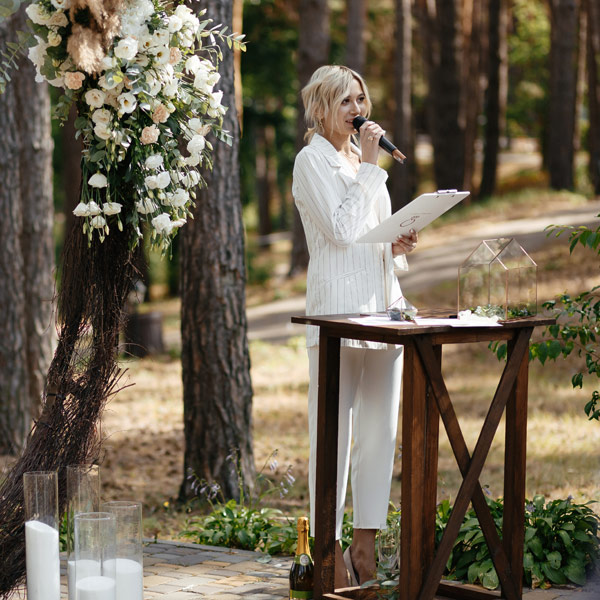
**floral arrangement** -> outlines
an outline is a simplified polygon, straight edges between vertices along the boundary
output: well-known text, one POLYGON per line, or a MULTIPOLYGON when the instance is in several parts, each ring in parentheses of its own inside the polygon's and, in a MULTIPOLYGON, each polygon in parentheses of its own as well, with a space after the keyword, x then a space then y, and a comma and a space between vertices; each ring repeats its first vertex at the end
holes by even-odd
POLYGON ((142 238, 142 223, 149 222, 152 244, 166 251, 177 231, 190 216, 197 186, 205 184, 198 169, 202 165, 210 168, 212 146, 206 137, 210 132, 219 139, 230 143, 230 135, 221 128, 226 108, 221 104, 223 93, 214 89, 219 81, 218 64, 222 56, 216 37, 225 40, 229 46, 244 49, 243 36, 225 35, 226 29, 211 25, 211 19, 202 20, 185 5, 168 5, 159 0, 80 0, 36 0, 25 9, 34 35, 28 56, 37 69, 37 81, 46 81, 65 90, 55 108, 55 117, 65 120, 72 104, 77 106, 76 133, 83 141, 81 201, 73 213, 83 219, 83 229, 90 241, 97 234, 102 242, 113 226, 130 228, 132 246, 142 238))

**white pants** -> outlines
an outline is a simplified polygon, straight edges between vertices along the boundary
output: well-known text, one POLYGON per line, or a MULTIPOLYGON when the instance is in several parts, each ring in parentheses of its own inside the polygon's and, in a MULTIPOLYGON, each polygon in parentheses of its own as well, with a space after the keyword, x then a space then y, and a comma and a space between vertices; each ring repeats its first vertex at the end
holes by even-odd
MULTIPOLYGON (((381 350, 341 347, 340 360, 340 382, 338 444, 336 525, 336 539, 341 539, 350 458, 352 454, 351 480, 353 504, 353 526, 357 529, 385 529, 388 509, 395 449, 403 361, 402 348, 381 350)), ((309 368, 309 399, 308 403, 310 448, 309 471, 309 483, 311 522, 311 535, 314 535, 318 390, 319 350, 317 346, 308 348, 309 368)))

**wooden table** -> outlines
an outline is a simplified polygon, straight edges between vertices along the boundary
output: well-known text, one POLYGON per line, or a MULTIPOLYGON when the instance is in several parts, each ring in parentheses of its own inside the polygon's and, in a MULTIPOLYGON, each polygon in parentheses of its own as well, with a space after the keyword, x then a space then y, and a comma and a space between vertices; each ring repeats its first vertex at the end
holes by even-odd
POLYGON ((404 361, 402 419, 401 563, 398 589, 402 600, 431 600, 437 595, 474 599, 505 598, 515 600, 522 598, 522 577, 524 530, 528 359, 529 340, 535 327, 554 323, 554 319, 535 317, 508 321, 500 327, 488 326, 451 327, 446 325, 428 326, 390 322, 380 325, 364 325, 348 320, 359 315, 293 316, 292 322, 320 326, 318 422, 315 504, 315 598, 366 598, 365 590, 350 589, 334 594, 334 565, 339 386, 340 339, 346 338, 404 345, 404 361), (472 454, 468 450, 442 375, 441 362, 443 344, 504 340, 508 346, 507 361, 472 454), (443 571, 470 502, 475 509, 501 584, 501 594, 473 586, 462 586, 441 582, 443 571), (463 481, 437 552, 434 544, 438 454, 439 420, 441 416, 463 481), (504 471, 504 507, 502 536, 500 540, 478 479, 505 408, 506 420, 504 471))

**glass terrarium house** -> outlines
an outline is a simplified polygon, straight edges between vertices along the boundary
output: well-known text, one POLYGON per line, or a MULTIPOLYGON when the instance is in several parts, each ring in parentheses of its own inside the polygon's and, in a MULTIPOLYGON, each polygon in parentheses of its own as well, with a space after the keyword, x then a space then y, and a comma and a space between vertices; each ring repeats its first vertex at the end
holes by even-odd
POLYGON ((496 315, 503 319, 515 318, 534 315, 537 313, 537 264, 514 238, 500 238, 482 241, 459 267, 458 280, 458 311, 468 310, 484 316, 496 315))

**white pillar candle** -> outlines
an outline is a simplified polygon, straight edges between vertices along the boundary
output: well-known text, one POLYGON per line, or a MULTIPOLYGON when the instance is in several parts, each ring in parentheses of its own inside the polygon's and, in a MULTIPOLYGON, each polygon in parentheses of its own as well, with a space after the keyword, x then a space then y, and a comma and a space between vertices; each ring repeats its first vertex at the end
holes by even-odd
POLYGON ((101 576, 92 576, 81 579, 78 579, 76 583, 76 596, 77 600, 115 600, 115 580, 109 577, 101 576))
POLYGON ((59 546, 59 535, 56 529, 46 524, 36 520, 25 522, 26 554, 27 594, 28 600, 60 600, 60 569, 59 546))
POLYGON ((68 596, 69 600, 76 600, 76 582, 77 578, 81 579, 86 577, 97 576, 101 575, 101 569, 99 561, 84 559, 79 560, 69 560, 67 564, 68 582, 68 596))
MULTIPOLYGON (((143 569, 141 564, 135 560, 124 558, 117 558, 115 567, 116 577, 116 600, 143 600, 143 569)), ((106 561, 107 565, 113 561, 106 561)))

